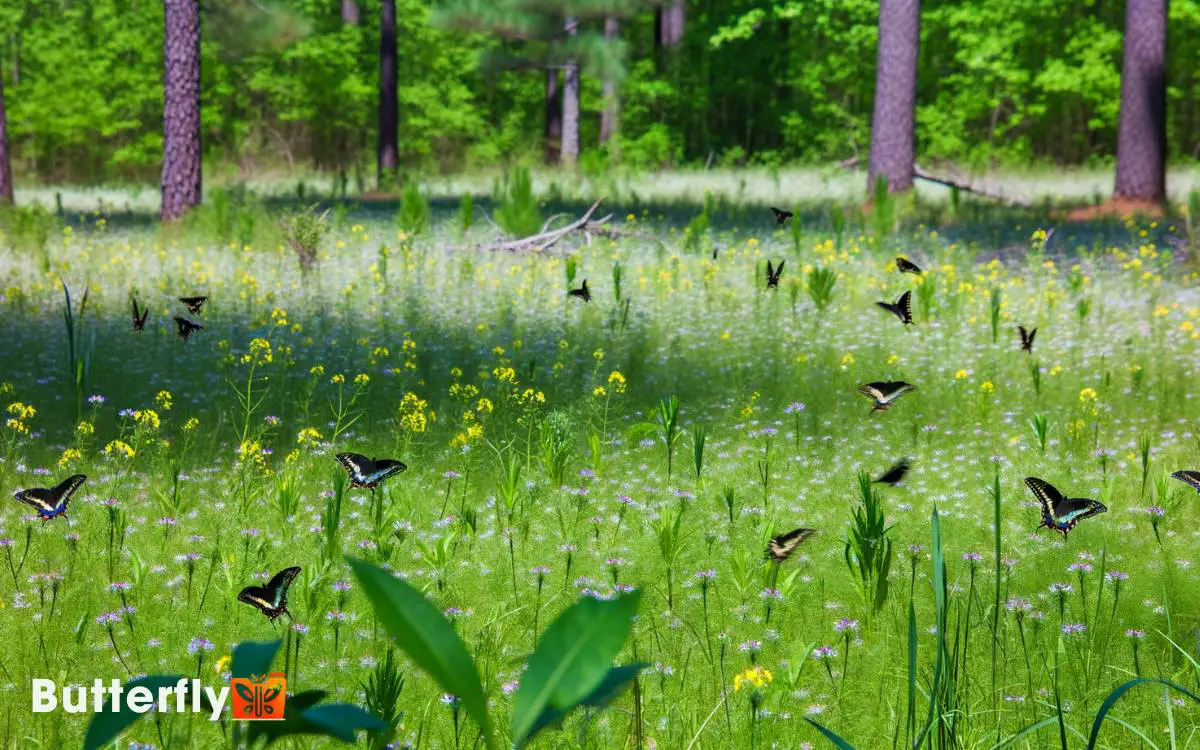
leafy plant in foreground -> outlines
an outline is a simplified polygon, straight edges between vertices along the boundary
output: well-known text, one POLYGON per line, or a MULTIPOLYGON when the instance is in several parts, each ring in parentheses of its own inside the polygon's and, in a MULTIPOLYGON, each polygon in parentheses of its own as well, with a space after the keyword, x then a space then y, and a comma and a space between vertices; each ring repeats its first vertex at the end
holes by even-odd
MULTIPOLYGON (((541 730, 558 724, 578 705, 601 708, 611 702, 639 673, 645 664, 612 665, 631 630, 641 593, 635 592, 606 601, 585 597, 574 604, 547 627, 527 661, 516 693, 509 731, 514 747, 522 747, 541 730)), ((449 621, 420 592, 387 571, 359 559, 349 558, 350 566, 373 607, 378 620, 414 662, 457 700, 481 731, 484 746, 492 750, 498 747, 477 665, 449 621)))
POLYGON ((879 495, 874 492, 870 476, 864 472, 859 472, 860 505, 855 509, 845 548, 846 563, 859 589, 860 597, 875 610, 881 609, 886 601, 888 590, 888 576, 893 555, 892 542, 887 536, 892 526, 887 526, 879 495))

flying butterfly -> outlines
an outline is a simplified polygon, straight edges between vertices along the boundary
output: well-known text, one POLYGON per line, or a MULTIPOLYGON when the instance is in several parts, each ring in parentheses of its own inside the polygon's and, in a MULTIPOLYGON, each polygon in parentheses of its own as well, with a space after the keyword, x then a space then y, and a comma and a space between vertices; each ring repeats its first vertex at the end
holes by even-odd
POLYGON ((907 291, 898 298, 894 304, 882 301, 874 303, 879 307, 893 314, 905 325, 913 324, 911 308, 911 291, 907 291))
POLYGON ((203 329, 204 327, 194 322, 179 316, 174 316, 174 320, 178 327, 178 335, 185 341, 194 333, 203 329))
POLYGON ((885 411, 891 407, 896 400, 907 393, 916 389, 916 387, 903 381, 886 382, 876 381, 858 386, 858 392, 874 400, 871 412, 880 411, 885 411))
POLYGON ((794 216, 793 212, 791 212, 772 207, 770 209, 778 226, 783 224, 794 216))
POLYGON ((1171 474, 1172 478, 1175 478, 1187 484, 1200 492, 1200 471, 1188 470, 1180 470, 1171 474))
POLYGON ((910 273, 916 275, 921 275, 923 272, 921 268, 914 263, 902 257, 897 257, 895 261, 898 271, 902 273, 910 273))
POLYGON ((1031 353, 1035 338, 1038 330, 1036 327, 1031 330, 1027 330, 1024 326, 1018 326, 1018 330, 1021 342, 1021 349, 1027 353, 1031 353))
POLYGON ((31 488, 14 493, 14 498, 21 502, 34 508, 44 522, 61 515, 65 518, 69 502, 73 494, 86 479, 86 475, 78 474, 69 477, 53 488, 31 488))
POLYGON ((767 262, 767 289, 777 288, 786 260, 781 261, 778 267, 774 267, 769 259, 767 262))
POLYGON ((137 303, 136 298, 131 296, 132 308, 132 325, 134 331, 143 331, 148 314, 148 309, 141 310, 139 316, 139 307, 137 303))
POLYGON ((586 302, 591 302, 591 295, 586 278, 584 279, 580 288, 574 289, 568 291, 568 296, 582 298, 586 302))
POLYGON ((872 481, 875 483, 884 483, 893 486, 898 485, 903 479, 911 468, 908 458, 903 458, 881 475, 872 481))
POLYGON ((191 297, 182 297, 178 299, 187 307, 189 314, 200 314, 202 306, 207 299, 207 296, 195 296, 191 297))
POLYGON ((771 560, 777 563, 781 563, 787 560, 795 550, 805 541, 817 533, 815 529, 802 527, 775 537, 769 540, 764 559, 771 560))
POLYGON ((1061 492, 1047 482, 1035 477, 1026 477, 1025 482, 1041 505, 1042 522, 1037 528, 1046 527, 1062 533, 1065 539, 1078 522, 1086 518, 1107 512, 1107 507, 1095 500, 1084 498, 1065 498, 1061 492))
POLYGON ((347 452, 337 454, 336 458, 345 468, 351 479, 352 486, 357 488, 374 489, 386 479, 407 469, 405 464, 396 460, 379 458, 372 460, 360 454, 347 452))
POLYGON ((237 596, 238 600, 253 606, 269 618, 272 622, 282 614, 286 613, 291 619, 291 614, 287 608, 287 594, 290 586, 297 575, 301 572, 301 568, 297 566, 286 568, 275 575, 263 586, 249 586, 242 589, 237 596))

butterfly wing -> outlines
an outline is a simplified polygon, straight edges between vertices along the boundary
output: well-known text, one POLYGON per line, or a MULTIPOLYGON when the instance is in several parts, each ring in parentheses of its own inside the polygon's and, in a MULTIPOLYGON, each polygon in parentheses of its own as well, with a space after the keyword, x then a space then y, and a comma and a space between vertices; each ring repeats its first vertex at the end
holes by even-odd
POLYGON ((71 496, 86 479, 86 475, 78 474, 68 478, 53 488, 32 488, 14 493, 14 498, 32 507, 45 519, 53 518, 66 512, 71 496))
POLYGON ((1029 333, 1028 340, 1028 345, 1030 352, 1039 329, 1033 328, 1029 333))
POLYGON ((135 297, 131 297, 132 309, 132 323, 134 331, 140 331, 144 330, 144 325, 148 314, 148 310, 142 311, 139 314, 139 308, 135 297))
POLYGON ((900 482, 910 469, 909 459, 905 458, 896 463, 883 474, 873 481, 876 483, 883 483, 894 486, 900 482))
POLYGON ((880 386, 886 386, 886 383, 876 382, 872 382, 858 386, 858 392, 877 401, 884 401, 884 394, 880 386))
POLYGON ((203 330, 203 326, 195 323, 185 318, 176 315, 173 319, 176 322, 179 336, 186 341, 195 331, 203 330))
POLYGON ((192 314, 200 314, 202 306, 207 299, 207 296, 196 296, 194 297, 185 297, 179 298, 179 301, 186 305, 188 311, 192 314))
POLYGON ((1023 326, 1018 326, 1018 329, 1021 340, 1021 349, 1027 352, 1031 352, 1034 337, 1036 334, 1036 327, 1032 333, 1023 326))
POLYGON ((256 607, 272 621, 287 610, 287 595, 290 585, 302 569, 298 566, 284 569, 271 578, 265 586, 249 586, 242 589, 238 595, 238 600, 256 607))
POLYGON ((374 462, 360 454, 349 452, 336 454, 337 460, 342 464, 355 485, 366 486, 370 483, 369 477, 375 470, 374 462))
POLYGON ((1200 491, 1200 471, 1185 470, 1173 472, 1171 476, 1187 484, 1198 491, 1200 491))
POLYGON ((407 468, 406 464, 394 459, 380 459, 378 458, 373 461, 374 469, 370 475, 371 482, 377 484, 394 475, 405 471, 407 468))
POLYGON ((1095 500, 1086 498, 1069 498, 1057 505, 1054 510, 1055 520, 1059 526, 1069 530, 1084 519, 1107 512, 1107 507, 1095 500))
POLYGON ((902 273, 910 273, 919 275, 923 272, 916 264, 902 257, 897 257, 895 261, 898 269, 902 273))
POLYGON ((903 381, 885 383, 875 383, 882 395, 881 400, 888 402, 894 401, 903 395, 915 389, 916 387, 903 381))
POLYGON ((911 291, 906 291, 898 300, 895 306, 897 310, 897 315, 905 325, 912 324, 911 297, 911 291))
POLYGON ((1055 508, 1063 502, 1064 496, 1052 485, 1036 477, 1027 477, 1024 482, 1040 503, 1042 513, 1043 525, 1052 528, 1056 528, 1055 508))
POLYGON ((802 527, 775 537, 769 540, 765 558, 781 562, 786 561, 798 546, 817 533, 815 529, 802 527))
POLYGON ((769 208, 772 212, 775 220, 777 224, 782 224, 793 217, 793 213, 773 207, 769 208))

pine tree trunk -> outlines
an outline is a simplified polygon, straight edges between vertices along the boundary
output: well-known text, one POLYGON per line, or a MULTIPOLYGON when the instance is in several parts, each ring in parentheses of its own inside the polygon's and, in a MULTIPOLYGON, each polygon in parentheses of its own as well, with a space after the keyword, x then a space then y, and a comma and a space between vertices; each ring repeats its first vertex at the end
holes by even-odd
MULTIPOLYGON (((602 85, 604 106, 601 116, 599 139, 601 145, 607 144, 616 134, 619 108, 614 83, 610 78, 606 78, 602 85)), ((611 43, 615 40, 619 32, 619 23, 616 18, 608 17, 605 21, 605 39, 611 43)))
MULTIPOLYGON (((564 74, 562 110, 562 137, 560 161, 563 166, 573 167, 577 159, 579 151, 580 100, 579 67, 577 60, 569 60, 564 66, 564 74)), ((565 25, 567 34, 572 37, 577 34, 578 22, 576 18, 568 18, 565 25)))
POLYGON ((550 164, 556 163, 559 155, 559 142, 562 136, 562 106, 558 90, 558 68, 552 67, 547 70, 544 146, 545 161, 550 164))
POLYGON ((360 19, 358 6, 356 0, 342 0, 341 7, 341 14, 344 25, 357 26, 360 19))
POLYGON ((889 192, 904 192, 913 187, 915 150, 914 141, 914 116, 919 38, 920 0, 881 0, 879 23, 876 81, 868 175, 868 191, 873 193, 877 179, 881 175, 887 180, 889 192))
POLYGON ((164 135, 160 217, 166 221, 178 219, 201 201, 201 174, 200 90, 201 72, 200 52, 201 26, 198 0, 164 0, 164 135))
POLYGON ((674 47, 682 42, 684 34, 686 14, 686 0, 678 0, 669 6, 657 8, 656 15, 657 42, 659 47, 666 48, 674 47))
POLYGON ((1127 0, 1124 40, 1124 50, 1114 198, 1162 203, 1166 196, 1166 77, 1168 0, 1127 0))
POLYGON ((385 181, 385 175, 396 170, 399 164, 398 147, 397 58, 396 21, 396 7, 395 0, 381 0, 379 107, 378 122, 379 126, 377 160, 378 176, 381 183, 385 181))
POLYGON ((0 72, 0 204, 12 205, 14 201, 14 189, 8 145, 7 128, 7 120, 5 107, 3 83, 3 76, 0 72))

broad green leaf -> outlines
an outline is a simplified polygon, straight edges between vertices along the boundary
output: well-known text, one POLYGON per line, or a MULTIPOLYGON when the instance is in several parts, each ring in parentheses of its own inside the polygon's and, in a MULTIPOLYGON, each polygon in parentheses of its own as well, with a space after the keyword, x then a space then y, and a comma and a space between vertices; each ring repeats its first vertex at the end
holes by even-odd
MULTIPOLYGON (((577 704, 599 709, 605 707, 615 699, 648 663, 641 662, 612 668, 594 691, 577 704)), ((574 706, 562 709, 546 706, 538 717, 525 739, 526 743, 544 729, 558 725, 573 710, 574 706)))
POLYGON ((596 690, 610 672, 613 662, 620 651, 631 628, 641 592, 636 591, 605 602, 587 596, 561 614, 545 631, 536 650, 530 656, 516 695, 510 727, 513 741, 519 745, 529 736, 544 709, 549 708, 565 712, 577 705, 596 690))
MULTIPOLYGON (((120 703, 120 710, 116 712, 105 711, 94 714, 88 726, 83 745, 84 750, 97 750, 110 744, 124 731, 138 720, 148 714, 132 712, 123 699, 120 703)), ((150 675, 124 683, 126 694, 135 687, 147 687, 155 697, 160 687, 170 687, 176 685, 182 677, 173 675, 150 675)))
POLYGON ((457 697, 466 713, 479 725, 488 747, 494 746, 487 710, 487 704, 476 666, 465 646, 449 622, 419 591, 381 568, 356 558, 347 558, 355 576, 372 604, 376 615, 390 635, 396 638, 399 647, 446 691, 457 697))
POLYGON ((838 735, 822 725, 807 717, 801 717, 807 722, 818 730, 827 739, 840 750, 855 750, 855 747, 838 735))
POLYGON ((281 645, 282 641, 277 640, 266 642, 242 642, 233 647, 230 672, 233 677, 244 678, 254 675, 260 675, 269 673, 273 660, 281 645))
POLYGON ((348 704, 331 704, 329 705, 320 705, 303 712, 302 718, 312 725, 321 729, 324 733, 354 744, 356 731, 362 729, 373 731, 383 731, 388 729, 388 724, 360 707, 348 704))
POLYGON ((320 731, 304 718, 306 712, 326 697, 326 690, 311 690, 287 696, 282 720, 247 722, 246 739, 246 747, 254 747, 259 737, 265 737, 267 746, 284 737, 295 735, 316 733, 320 731))

